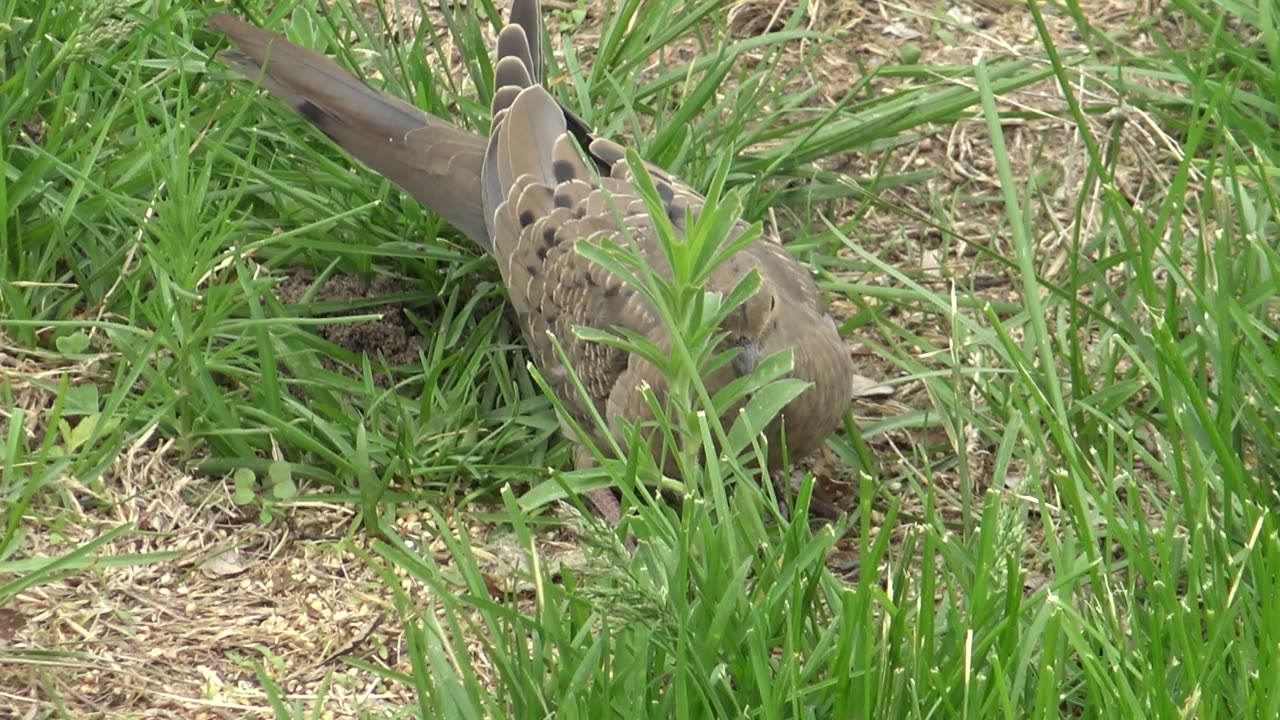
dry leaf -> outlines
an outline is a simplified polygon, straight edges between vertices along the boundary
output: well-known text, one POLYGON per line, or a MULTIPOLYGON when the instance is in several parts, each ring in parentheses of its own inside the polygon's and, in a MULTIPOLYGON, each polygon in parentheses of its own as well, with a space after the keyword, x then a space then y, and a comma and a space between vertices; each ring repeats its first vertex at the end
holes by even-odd
POLYGON ((18 632, 26 625, 29 618, 24 614, 10 608, 0 608, 0 647, 5 647, 12 643, 18 632))
POLYGON ((199 567, 208 576, 224 577, 238 575, 248 569, 249 563, 237 548, 232 548, 211 558, 199 567))
POLYGON ((851 377, 852 393, 851 397, 855 399, 870 398, 884 399, 892 396, 895 391, 891 386, 861 375, 856 374, 851 377))

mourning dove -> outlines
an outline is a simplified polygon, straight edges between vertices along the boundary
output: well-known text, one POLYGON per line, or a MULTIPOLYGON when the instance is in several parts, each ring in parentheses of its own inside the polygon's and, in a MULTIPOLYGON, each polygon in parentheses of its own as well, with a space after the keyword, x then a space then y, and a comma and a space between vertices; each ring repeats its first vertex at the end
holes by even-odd
MULTIPOLYGON (((592 409, 606 419, 616 437, 621 419, 640 423, 653 417, 642 391, 648 386, 661 399, 667 382, 655 366, 636 355, 579 337, 574 326, 627 331, 668 348, 667 328, 643 294, 575 251, 575 243, 611 239, 637 248, 651 267, 669 278, 670 268, 651 219, 634 185, 623 146, 594 135, 588 125, 560 105, 542 85, 543 60, 541 10, 539 0, 513 0, 509 24, 498 35, 492 127, 487 139, 366 86, 330 59, 228 15, 217 15, 209 24, 235 42, 238 50, 221 54, 228 63, 284 101, 342 148, 410 193, 494 257, 518 317, 534 363, 568 413, 583 429, 593 430, 592 409), (548 337, 553 335, 589 396, 580 395, 548 337)), ((812 384, 787 405, 766 431, 771 471, 787 458, 800 459, 817 449, 836 428, 851 400, 852 360, 810 274, 775 241, 763 239, 749 245, 716 269, 705 290, 728 294, 753 267, 760 273, 760 289, 722 323, 725 350, 738 349, 734 359, 702 378, 711 395, 770 355, 788 348, 794 353, 791 376, 812 384)), ((696 218, 705 199, 686 184, 646 164, 671 223, 683 234, 687 210, 696 218)), ((602 516, 616 523, 620 512, 617 500, 608 489, 591 492, 589 499, 602 516)), ((591 464, 591 454, 581 445, 574 456, 579 467, 591 464)), ((739 220, 725 241, 741 236, 749 226, 739 220)), ((669 458, 659 458, 659 467, 670 468, 669 458)))

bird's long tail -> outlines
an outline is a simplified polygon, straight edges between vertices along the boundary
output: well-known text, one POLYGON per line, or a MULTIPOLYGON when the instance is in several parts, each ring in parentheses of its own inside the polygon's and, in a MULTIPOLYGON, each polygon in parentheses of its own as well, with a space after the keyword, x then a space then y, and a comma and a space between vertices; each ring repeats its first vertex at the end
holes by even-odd
POLYGON ((480 179, 487 139, 427 113, 404 101, 372 89, 329 58, 230 15, 219 14, 210 21, 210 26, 230 38, 237 49, 219 54, 224 61, 274 94, 346 151, 398 185, 489 252, 492 248, 482 211, 480 179))

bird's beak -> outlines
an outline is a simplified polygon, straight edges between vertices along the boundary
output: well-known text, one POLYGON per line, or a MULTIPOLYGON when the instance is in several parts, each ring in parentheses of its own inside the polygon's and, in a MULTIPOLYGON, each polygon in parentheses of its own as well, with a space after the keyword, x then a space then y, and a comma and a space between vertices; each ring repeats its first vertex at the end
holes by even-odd
POLYGON ((751 374, 757 366, 760 359, 761 346, 758 340, 744 340, 738 343, 739 352, 732 360, 733 367, 739 376, 745 376, 751 374))

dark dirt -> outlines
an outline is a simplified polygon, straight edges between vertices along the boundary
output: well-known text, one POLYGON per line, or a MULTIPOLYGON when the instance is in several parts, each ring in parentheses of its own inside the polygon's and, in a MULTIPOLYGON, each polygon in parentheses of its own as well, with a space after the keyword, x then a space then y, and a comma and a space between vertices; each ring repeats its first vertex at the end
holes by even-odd
MULTIPOLYGON (((407 305, 391 303, 374 305, 350 311, 319 313, 318 317, 341 317, 356 314, 381 313, 381 318, 371 321, 316 326, 312 329, 317 335, 357 355, 363 354, 384 360, 391 365, 407 365, 416 362, 424 345, 424 340, 406 314, 407 305)), ((319 303, 363 301, 412 292, 417 289, 408 281, 380 276, 368 282, 350 275, 334 275, 327 279, 311 297, 311 301, 319 303)), ((299 304, 316 283, 316 275, 309 270, 297 270, 276 287, 275 295, 280 302, 287 305, 299 304)), ((338 371, 342 366, 326 358, 325 363, 329 369, 338 371)), ((387 382, 387 377, 381 376, 381 382, 387 382)))

